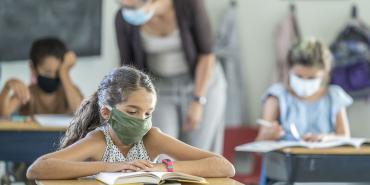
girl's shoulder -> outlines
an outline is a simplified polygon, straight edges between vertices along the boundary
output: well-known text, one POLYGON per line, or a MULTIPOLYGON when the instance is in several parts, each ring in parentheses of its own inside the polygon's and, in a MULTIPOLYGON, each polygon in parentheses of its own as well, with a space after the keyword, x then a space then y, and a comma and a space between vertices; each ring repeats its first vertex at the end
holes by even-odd
POLYGON ((337 85, 329 85, 328 88, 328 95, 332 101, 333 104, 338 106, 341 107, 345 107, 350 105, 353 103, 353 99, 352 98, 349 94, 344 91, 344 89, 337 85))
POLYGON ((328 94, 332 96, 332 95, 335 96, 340 96, 338 97, 347 96, 345 97, 349 96, 345 91, 344 89, 337 85, 329 85, 328 88, 328 94))
POLYGON ((271 96, 276 97, 278 99, 280 99, 286 96, 289 92, 286 86, 282 83, 276 83, 272 85, 265 91, 265 92, 262 97, 262 98, 263 103, 268 98, 271 96))
POLYGON ((171 136, 169 136, 161 131, 160 128, 154 127, 152 127, 145 136, 144 135, 143 142, 144 142, 146 146, 150 146, 157 147, 165 143, 166 143, 166 139, 167 139, 171 136))
POLYGON ((143 139, 145 143, 152 141, 153 139, 157 139, 161 137, 163 134, 163 132, 157 127, 152 127, 144 137, 143 139))
POLYGON ((105 135, 103 131, 99 129, 96 129, 92 131, 87 134, 83 139, 85 139, 89 141, 94 143, 94 145, 104 145, 106 144, 105 139, 105 135))
POLYGON ((144 137, 143 140, 144 145, 147 151, 147 152, 151 159, 155 159, 159 154, 163 152, 161 148, 163 144, 164 146, 166 142, 163 136, 164 136, 164 134, 160 129, 156 127, 152 127, 144 137))

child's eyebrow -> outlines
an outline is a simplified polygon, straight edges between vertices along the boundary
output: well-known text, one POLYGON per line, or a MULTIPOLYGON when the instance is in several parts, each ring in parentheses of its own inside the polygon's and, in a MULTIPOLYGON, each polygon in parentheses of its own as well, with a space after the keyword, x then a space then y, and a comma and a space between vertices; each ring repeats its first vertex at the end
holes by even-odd
POLYGON ((142 109, 138 106, 132 105, 126 105, 129 107, 137 109, 142 109))
MULTIPOLYGON (((143 108, 138 107, 140 106, 132 105, 126 105, 129 107, 141 110, 143 108)), ((147 110, 151 110, 149 111, 154 110, 154 108, 150 108, 147 110)))

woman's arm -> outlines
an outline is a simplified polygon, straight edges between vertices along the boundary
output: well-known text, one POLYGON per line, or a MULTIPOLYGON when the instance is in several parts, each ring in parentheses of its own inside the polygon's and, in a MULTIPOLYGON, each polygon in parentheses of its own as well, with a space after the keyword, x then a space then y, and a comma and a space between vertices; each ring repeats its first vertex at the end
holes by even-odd
POLYGON ((263 106, 262 119, 272 122, 274 124, 271 126, 261 126, 257 135, 256 140, 277 140, 281 138, 285 133, 283 129, 277 120, 278 120, 280 112, 279 111, 279 102, 277 98, 273 96, 269 96, 266 100, 263 106))
MULTIPOLYGON (((207 54, 199 56, 199 61, 196 68, 195 79, 195 88, 193 94, 198 97, 202 96, 206 96, 207 93, 209 80, 212 75, 214 68, 215 61, 215 57, 214 54, 207 54)), ((203 105, 198 102, 194 101, 190 104, 189 109, 186 121, 184 125, 184 129, 185 131, 189 131, 194 129, 197 128, 200 121, 202 117, 203 111, 203 105)))
POLYGON ((127 169, 132 170, 137 170, 137 167, 131 164, 127 163, 109 163, 100 161, 103 154, 105 150, 105 142, 104 137, 102 133, 94 132, 95 133, 88 134, 85 138, 70 146, 66 148, 40 157, 31 165, 27 171, 27 178, 32 179, 69 179, 86 176, 92 175, 96 174, 100 172, 111 172, 123 170, 127 169))
POLYGON ((69 72, 71 68, 75 65, 76 61, 76 57, 74 53, 75 52, 70 51, 65 54, 63 63, 62 64, 59 75, 66 94, 68 104, 71 111, 74 112, 76 111, 82 100, 82 96, 80 92, 75 86, 71 80, 69 72))
MULTIPOLYGON (((214 42, 213 33, 211 27, 210 21, 203 0, 187 0, 189 1, 184 1, 184 5, 188 7, 190 14, 186 14, 191 17, 189 17, 189 21, 191 21, 191 33, 194 39, 194 43, 198 54, 197 63, 195 67, 195 88, 192 95, 199 96, 205 96, 207 95, 209 80, 213 73, 214 69, 216 58, 213 52, 214 42)), ((184 130, 189 131, 197 128, 203 114, 203 106, 199 102, 193 101, 190 105, 185 124, 184 125, 184 130)))
POLYGON ((125 27, 125 25, 124 21, 122 17, 121 10, 120 10, 116 13, 115 20, 115 24, 116 38, 120 56, 120 64, 123 65, 133 64, 135 62, 133 56, 131 56, 131 50, 129 44, 129 37, 133 37, 132 36, 127 34, 129 33, 125 30, 129 29, 125 27))
POLYGON ((213 54, 204 54, 199 57, 199 61, 196 68, 195 79, 195 84, 194 95, 199 96, 205 96, 207 93, 208 88, 208 84, 209 80, 212 75, 214 70, 215 60, 215 55, 213 54))
MULTIPOLYGON (((210 152, 204 151, 186 144, 174 138, 163 133, 157 128, 152 128, 144 140, 152 159, 153 158, 160 154, 165 154, 176 160, 174 163, 174 172, 181 172, 198 176, 207 177, 231 177, 235 175, 235 170, 232 164, 227 160, 223 157, 210 152)), ((158 164, 156 170, 166 171, 163 164, 158 164)))

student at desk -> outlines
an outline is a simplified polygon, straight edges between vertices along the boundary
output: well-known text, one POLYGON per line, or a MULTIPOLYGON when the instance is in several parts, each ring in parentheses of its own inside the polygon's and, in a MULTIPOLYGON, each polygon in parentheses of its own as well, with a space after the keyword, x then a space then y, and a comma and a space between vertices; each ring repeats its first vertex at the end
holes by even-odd
MULTIPOLYGON (((17 79, 11 79, 6 82, 5 85, 0 94, 0 115, 6 117, 10 116, 14 113, 18 113, 22 115, 45 114, 61 114, 72 113, 76 110, 82 99, 82 96, 79 90, 73 83, 69 75, 69 72, 76 62, 76 55, 71 51, 67 51, 67 49, 63 42, 55 38, 43 38, 34 42, 31 47, 30 56, 31 61, 30 66, 34 83, 27 87, 23 82, 17 79)), ((7 173, 4 177, 5 181, 10 181, 10 176, 14 176, 16 181, 25 181, 25 175, 28 164, 15 162, 10 162, 6 164, 7 173)))
POLYGON ((31 61, 30 66, 34 83, 27 87, 23 82, 17 79, 11 79, 6 82, 4 87, 0 94, 0 115, 7 117, 12 115, 13 113, 18 112, 22 115, 43 114, 60 114, 71 113, 75 111, 82 100, 82 96, 78 88, 73 83, 69 75, 69 72, 76 62, 76 55, 71 51, 67 51, 67 49, 63 42, 55 38, 44 38, 34 42, 30 52, 30 57, 31 61))
POLYGON ((308 141, 322 141, 332 139, 336 137, 349 137, 350 133, 347 118, 346 107, 352 104, 352 99, 341 87, 334 85, 329 85, 331 62, 332 58, 329 49, 321 42, 313 38, 303 41, 293 46, 289 53, 288 60, 288 64, 290 68, 288 84, 281 83, 272 85, 264 96, 263 99, 264 104, 262 116, 264 120, 272 122, 272 126, 261 126, 256 140, 298 140, 302 139, 308 141))
POLYGON ((133 171, 176 171, 204 177, 229 177, 234 175, 235 171, 233 165, 223 157, 188 145, 162 132, 157 128, 152 127, 151 117, 155 107, 157 99, 156 91, 149 76, 138 70, 128 67, 122 67, 114 70, 103 78, 96 93, 82 103, 61 144, 61 150, 42 156, 31 165, 27 172, 27 177, 31 179, 68 179, 96 174, 100 172, 133 171), (166 154, 177 161, 164 160, 160 163, 152 163, 161 154, 166 154))
MULTIPOLYGON (((352 104, 352 99, 341 87, 333 85, 329 85, 331 64, 332 60, 330 51, 323 43, 313 38, 303 41, 294 45, 289 52, 288 59, 288 63, 290 70, 288 84, 281 83, 272 85, 263 97, 264 104, 262 118, 272 123, 269 125, 261 126, 256 140, 303 140, 313 142, 325 141, 333 139, 337 137, 350 137, 350 132, 347 118, 346 107, 352 104)), ((266 184, 265 171, 263 167, 261 178, 261 184, 266 184)))

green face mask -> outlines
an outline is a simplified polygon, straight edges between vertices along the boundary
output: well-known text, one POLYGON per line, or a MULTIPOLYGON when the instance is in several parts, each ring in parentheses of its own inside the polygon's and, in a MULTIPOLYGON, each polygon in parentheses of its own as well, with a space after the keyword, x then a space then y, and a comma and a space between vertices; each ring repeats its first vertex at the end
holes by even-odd
POLYGON ((143 119, 136 118, 128 115, 127 114, 122 112, 115 108, 111 108, 111 114, 109 119, 108 122, 117 136, 123 144, 128 145, 136 143, 138 143, 151 128, 152 126, 151 118, 143 119))

